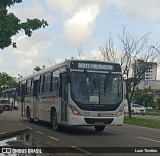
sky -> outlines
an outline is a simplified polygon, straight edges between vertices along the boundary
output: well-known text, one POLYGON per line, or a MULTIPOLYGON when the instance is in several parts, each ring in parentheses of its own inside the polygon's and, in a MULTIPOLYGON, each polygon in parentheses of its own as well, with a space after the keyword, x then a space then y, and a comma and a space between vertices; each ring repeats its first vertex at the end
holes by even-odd
MULTIPOLYGON (((49 27, 39 29, 33 32, 32 36, 30 37, 25 36, 24 32, 22 31, 11 39, 17 43, 17 48, 8 47, 3 50, 0 50, 0 72, 5 72, 11 76, 17 77, 19 75, 25 76, 33 73, 35 66, 44 66, 49 67, 64 60, 72 57, 79 58, 78 50, 81 51, 81 57, 88 59, 99 59, 100 57, 99 47, 104 46, 109 35, 111 34, 118 47, 119 43, 118 36, 122 34, 122 30, 125 25, 127 31, 136 36, 142 36, 151 31, 150 39, 160 45, 160 0, 23 0, 23 3, 16 4, 8 10, 12 12, 24 22, 28 18, 37 18, 47 20, 49 27)), ((160 70, 158 69, 157 79, 160 80, 160 70)))

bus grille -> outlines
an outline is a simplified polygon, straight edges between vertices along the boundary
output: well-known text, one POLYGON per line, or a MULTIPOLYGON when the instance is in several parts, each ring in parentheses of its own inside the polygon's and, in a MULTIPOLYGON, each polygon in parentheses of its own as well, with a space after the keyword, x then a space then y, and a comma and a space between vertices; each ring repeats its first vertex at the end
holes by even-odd
POLYGON ((113 120, 113 118, 106 118, 108 119, 104 118, 100 119, 94 118, 84 118, 84 120, 85 120, 87 124, 94 124, 96 122, 103 122, 105 124, 111 124, 113 120))

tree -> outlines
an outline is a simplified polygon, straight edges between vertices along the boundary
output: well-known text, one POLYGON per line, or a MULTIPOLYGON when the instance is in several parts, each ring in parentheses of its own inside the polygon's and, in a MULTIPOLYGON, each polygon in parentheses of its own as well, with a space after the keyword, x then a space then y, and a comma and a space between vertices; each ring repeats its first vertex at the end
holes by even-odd
POLYGON ((153 107, 157 107, 160 111, 160 99, 156 99, 155 106, 153 107))
POLYGON ((0 73, 0 97, 2 95, 2 91, 9 88, 15 88, 17 85, 17 81, 16 83, 15 78, 10 76, 6 73, 0 73))
POLYGON ((140 89, 135 90, 134 95, 133 93, 133 98, 132 98, 134 102, 143 106, 148 107, 148 106, 153 107, 154 101, 154 96, 155 96, 153 92, 150 87, 146 88, 142 89, 144 90, 138 90, 140 89))
POLYGON ((80 44, 78 47, 77 45, 77 50, 79 57, 79 59, 83 59, 84 55, 83 54, 83 50, 84 50, 80 44))
POLYGON ((3 49, 11 45, 15 48, 16 48, 16 43, 14 42, 12 42, 12 36, 13 36, 19 33, 19 31, 24 30, 26 36, 27 35, 29 38, 32 34, 32 32, 42 27, 44 27, 44 28, 49 25, 48 24, 47 21, 43 20, 35 19, 37 18, 31 19, 27 19, 27 21, 21 23, 20 19, 13 14, 14 13, 9 13, 7 9, 12 6, 16 3, 20 3, 23 1, 21 0, 0 0, 0 49, 3 49))
MULTIPOLYGON (((158 51, 152 47, 150 42, 149 37, 150 32, 145 34, 141 37, 135 37, 126 31, 126 29, 124 26, 122 33, 123 34, 118 36, 122 44, 122 52, 119 64, 120 63, 122 67, 122 72, 125 79, 126 85, 126 91, 127 89, 126 98, 128 103, 129 115, 130 119, 131 117, 131 102, 135 88, 144 78, 144 75, 146 71, 151 69, 154 64, 152 63, 155 62, 160 63, 160 56, 158 51)), ((107 61, 111 61, 115 62, 116 51, 112 43, 113 43, 110 37, 106 44, 104 47, 100 47, 100 50, 103 57, 107 61)))
POLYGON ((35 71, 37 72, 41 70, 46 68, 45 64, 44 66, 43 64, 42 69, 38 66, 35 67, 34 70, 35 71))
POLYGON ((34 69, 34 71, 39 72, 37 71, 43 70, 38 66, 37 65, 34 69))
POLYGON ((111 34, 106 42, 107 43, 103 46, 102 46, 99 48, 102 56, 102 59, 105 61, 117 62, 116 53, 116 51, 113 40, 111 36, 111 34))

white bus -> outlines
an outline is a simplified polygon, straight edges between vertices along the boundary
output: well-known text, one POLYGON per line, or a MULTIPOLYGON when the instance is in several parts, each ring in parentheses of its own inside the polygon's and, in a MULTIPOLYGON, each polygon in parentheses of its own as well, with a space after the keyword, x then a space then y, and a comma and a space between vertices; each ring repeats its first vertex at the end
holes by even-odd
POLYGON ((32 122, 36 120, 41 120, 51 122, 52 127, 55 131, 59 131, 62 126, 94 126, 96 131, 103 131, 106 125, 122 125, 124 117, 124 97, 125 95, 124 86, 121 69, 121 66, 117 63, 106 62, 89 60, 75 60, 71 59, 58 64, 23 78, 19 82, 18 92, 19 98, 19 110, 21 111, 21 115, 27 117, 29 122, 32 122))
POLYGON ((9 100, 12 105, 13 110, 14 109, 18 109, 17 102, 17 93, 16 88, 8 88, 10 89, 6 89, 2 91, 2 98, 5 99, 9 100))

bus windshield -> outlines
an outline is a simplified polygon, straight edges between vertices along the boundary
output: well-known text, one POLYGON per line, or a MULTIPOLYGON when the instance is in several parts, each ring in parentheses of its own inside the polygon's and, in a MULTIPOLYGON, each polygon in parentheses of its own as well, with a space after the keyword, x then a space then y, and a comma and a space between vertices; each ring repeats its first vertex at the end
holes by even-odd
POLYGON ((103 73, 81 72, 72 72, 71 75, 71 97, 76 103, 83 104, 101 104, 105 105, 110 104, 117 104, 122 101, 123 96, 122 89, 122 76, 119 74, 107 73, 103 73))

